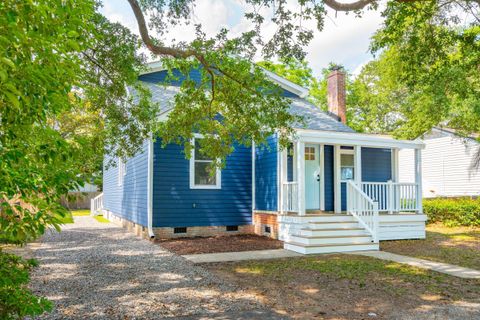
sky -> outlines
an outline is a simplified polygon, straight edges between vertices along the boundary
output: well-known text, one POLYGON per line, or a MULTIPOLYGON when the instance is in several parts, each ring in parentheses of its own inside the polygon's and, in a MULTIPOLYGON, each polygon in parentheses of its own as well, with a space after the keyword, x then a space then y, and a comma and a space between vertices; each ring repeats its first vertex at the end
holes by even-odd
MULTIPOLYGON (((362 67, 374 57, 368 52, 370 38, 382 23, 380 11, 366 11, 360 19, 353 14, 337 13, 330 11, 325 21, 325 28, 321 31, 315 30, 314 38, 306 49, 307 55, 306 59, 316 76, 320 76, 322 68, 326 68, 331 61, 345 66, 347 70, 355 75, 359 73, 362 67)), ((202 23, 207 35, 214 35, 220 28, 225 27, 229 28, 233 34, 238 34, 247 29, 250 24, 243 16, 245 5, 243 0, 198 0, 193 16, 194 23, 202 23)), ((109 20, 120 23, 138 34, 138 30, 133 13, 126 0, 104 0, 103 7, 101 11, 109 20)), ((170 31, 168 40, 191 40, 193 36, 193 26, 181 26, 170 31)), ((266 37, 274 31, 274 24, 267 24, 262 32, 266 37)), ((266 16, 271 12, 265 12, 266 16)))

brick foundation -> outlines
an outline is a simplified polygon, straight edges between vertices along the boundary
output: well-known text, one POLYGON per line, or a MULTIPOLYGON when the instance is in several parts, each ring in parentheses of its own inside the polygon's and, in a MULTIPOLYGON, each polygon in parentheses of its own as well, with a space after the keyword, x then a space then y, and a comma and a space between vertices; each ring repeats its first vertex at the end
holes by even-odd
POLYGON ((277 213, 271 212, 272 213, 260 212, 254 212, 253 220, 254 222, 254 230, 255 234, 261 235, 263 236, 267 236, 271 238, 278 239, 278 230, 277 213), (267 231, 270 229, 270 232, 267 231))
MULTIPOLYGON (((225 226, 205 226, 187 227, 187 233, 174 233, 174 227, 154 227, 153 230, 156 238, 161 239, 188 237, 203 237, 231 235, 246 234, 250 234, 254 233, 254 225, 238 225, 238 231, 227 231, 225 226)), ((142 226, 106 211, 102 214, 112 222, 143 238, 149 239, 147 226, 142 226)))

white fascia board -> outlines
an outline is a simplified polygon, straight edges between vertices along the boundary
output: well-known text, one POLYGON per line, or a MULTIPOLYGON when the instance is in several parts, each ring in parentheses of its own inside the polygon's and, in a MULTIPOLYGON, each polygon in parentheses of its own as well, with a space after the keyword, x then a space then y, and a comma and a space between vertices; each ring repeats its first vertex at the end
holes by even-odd
POLYGON ((298 95, 299 97, 303 98, 307 97, 309 93, 308 89, 307 89, 288 80, 274 73, 263 68, 262 69, 265 74, 270 80, 286 90, 298 95))
POLYGON ((338 132, 329 131, 309 130, 297 129, 296 131, 298 139, 305 142, 332 144, 340 144, 354 146, 362 146, 384 148, 418 149, 424 149, 426 144, 419 140, 408 141, 410 140, 397 140, 387 136, 381 136, 369 134, 338 132))
POLYGON ((162 61, 155 61, 147 63, 147 70, 140 72, 140 75, 142 75, 160 71, 165 70, 167 70, 166 69, 161 62, 162 61))

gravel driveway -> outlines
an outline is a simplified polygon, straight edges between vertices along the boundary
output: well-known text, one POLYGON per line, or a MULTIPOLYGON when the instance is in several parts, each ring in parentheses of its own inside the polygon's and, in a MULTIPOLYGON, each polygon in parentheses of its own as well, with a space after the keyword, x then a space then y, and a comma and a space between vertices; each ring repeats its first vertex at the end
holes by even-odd
POLYGON ((100 223, 90 217, 75 217, 75 223, 66 225, 61 233, 50 232, 43 237, 39 244, 32 246, 33 254, 40 262, 40 266, 33 271, 31 287, 35 292, 55 302, 55 309, 53 313, 43 316, 43 319, 153 319, 171 317, 195 319, 282 319, 278 314, 266 309, 251 295, 219 279, 201 267, 195 266, 179 256, 175 255, 148 241, 139 238, 112 223, 100 223))

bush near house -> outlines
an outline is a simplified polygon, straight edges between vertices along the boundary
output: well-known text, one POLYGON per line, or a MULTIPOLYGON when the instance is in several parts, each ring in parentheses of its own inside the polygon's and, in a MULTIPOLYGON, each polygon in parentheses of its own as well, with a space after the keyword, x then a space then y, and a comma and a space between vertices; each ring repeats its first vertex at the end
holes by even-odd
POLYGON ((480 226, 480 198, 475 199, 469 198, 437 198, 433 199, 425 199, 423 203, 424 213, 427 214, 429 223, 441 222, 447 226, 480 226))

